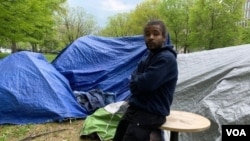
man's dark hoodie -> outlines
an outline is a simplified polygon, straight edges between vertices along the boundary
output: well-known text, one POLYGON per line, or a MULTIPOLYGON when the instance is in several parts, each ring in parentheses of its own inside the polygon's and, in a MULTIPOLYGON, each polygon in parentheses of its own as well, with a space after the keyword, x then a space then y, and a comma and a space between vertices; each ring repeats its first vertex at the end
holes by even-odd
POLYGON ((153 52, 151 51, 149 55, 144 57, 139 63, 137 68, 134 72, 131 77, 130 86, 130 90, 132 94, 129 100, 129 105, 135 107, 144 111, 159 115, 165 116, 169 115, 170 111, 170 107, 172 103, 176 85, 178 77, 178 72, 177 61, 176 59, 177 55, 172 46, 166 46, 153 52))

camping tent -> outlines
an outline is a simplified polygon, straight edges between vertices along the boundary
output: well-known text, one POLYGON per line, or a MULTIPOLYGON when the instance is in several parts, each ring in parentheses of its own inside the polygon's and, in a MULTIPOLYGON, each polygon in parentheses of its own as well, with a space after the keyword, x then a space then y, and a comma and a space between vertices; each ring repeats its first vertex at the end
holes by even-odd
POLYGON ((178 54, 178 60, 179 76, 173 102, 172 109, 188 111, 202 115, 210 119, 211 123, 210 129, 206 131, 198 133, 189 133, 181 134, 180 139, 182 141, 186 140, 201 141, 221 141, 222 127, 221 125, 227 125, 234 124, 245 125, 250 123, 250 82, 249 84, 250 76, 250 44, 242 45, 228 47, 185 54, 178 54))
POLYGON ((105 92, 112 92, 116 94, 116 101, 124 100, 129 96, 128 85, 130 75, 143 55, 147 53, 143 38, 143 36, 122 37, 114 38, 91 36, 83 36, 75 41, 59 54, 58 56, 52 63, 55 68, 69 80, 71 88, 75 91, 89 91, 93 89, 100 89, 105 92))
POLYGON ((0 124, 17 124, 40 123, 56 121, 60 121, 69 118, 79 118, 86 117, 86 110, 77 103, 76 99, 69 85, 68 80, 53 67, 45 58, 42 54, 31 52, 24 51, 22 52, 18 52, 8 56, 1 60, 0 61, 0 124))

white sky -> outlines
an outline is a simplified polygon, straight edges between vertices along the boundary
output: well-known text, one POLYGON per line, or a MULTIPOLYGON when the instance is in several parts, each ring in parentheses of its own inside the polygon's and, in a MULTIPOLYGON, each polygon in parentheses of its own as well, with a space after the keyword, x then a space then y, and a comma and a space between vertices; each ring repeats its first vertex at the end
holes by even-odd
POLYGON ((85 11, 89 14, 93 15, 97 21, 98 25, 102 27, 106 24, 108 17, 112 16, 118 13, 128 12, 134 9, 137 5, 138 4, 142 2, 144 0, 67 0, 67 4, 68 2, 69 6, 74 7, 84 8, 85 11))

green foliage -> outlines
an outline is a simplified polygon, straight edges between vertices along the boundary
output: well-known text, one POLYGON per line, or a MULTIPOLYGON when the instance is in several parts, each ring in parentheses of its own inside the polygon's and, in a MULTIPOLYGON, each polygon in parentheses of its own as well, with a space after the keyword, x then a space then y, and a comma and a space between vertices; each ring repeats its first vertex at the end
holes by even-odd
POLYGON ((114 37, 122 36, 139 35, 143 34, 143 28, 146 22, 152 19, 160 19, 159 7, 161 3, 161 0, 146 0, 139 4, 138 4, 135 10, 130 12, 131 13, 122 13, 116 14, 116 15, 109 18, 109 21, 105 29, 103 29, 100 33, 100 35, 109 36, 116 36, 114 37))
POLYGON ((135 35, 138 34, 142 34, 143 32, 143 28, 147 21, 154 19, 160 19, 161 17, 159 10, 159 8, 162 3, 162 1, 160 0, 146 0, 139 4, 138 4, 136 8, 130 15, 128 23, 131 30, 130 32, 135 35))
MULTIPOLYGON (((242 35, 242 39, 244 43, 249 44, 250 44, 250 37, 249 39, 250 35, 250 28, 245 28, 247 29, 243 30, 242 35)), ((249 25, 249 24, 248 23, 248 25, 249 25)))
POLYGON ((0 53, 0 59, 2 59, 10 54, 6 53, 0 53))
POLYGON ((117 37, 122 36, 126 36, 130 35, 131 31, 130 30, 130 26, 128 25, 129 15, 128 13, 119 13, 114 16, 109 18, 109 21, 105 29, 101 30, 99 33, 100 35, 105 36, 117 37))
POLYGON ((51 62, 56 58, 57 54, 44 54, 46 59, 50 62, 51 62))
POLYGON ((60 4, 64 3, 67 0, 38 0, 40 1, 34 0, 12 0, 6 1, 0 0, 0 12, 1 10, 0 19, 1 19, 0 24, 1 24, 0 31, 0 40, 6 40, 12 43, 12 48, 15 52, 16 48, 16 43, 23 41, 24 42, 29 42, 33 44, 37 44, 41 42, 47 34, 51 34, 55 22, 53 16, 55 12, 61 10, 60 4))
POLYGON ((250 36, 249 28, 243 28, 241 24, 243 20, 243 7, 245 0, 225 0, 221 1, 217 0, 146 0, 141 3, 137 5, 136 9, 127 14, 121 18, 122 14, 118 14, 110 18, 107 27, 102 30, 110 36, 114 36, 135 35, 142 34, 143 27, 146 22, 151 19, 160 19, 164 20, 167 26, 170 33, 172 42, 175 46, 177 50, 181 50, 185 52, 198 50, 211 49, 230 46, 247 43, 249 43, 249 34, 250 36))
POLYGON ((77 8, 73 9, 62 5, 66 0, 16 0, 0 0, 0 46, 10 46, 14 51, 17 47, 26 48, 31 46, 33 51, 40 50, 45 52, 49 52, 53 50, 60 50, 78 38, 85 35, 94 34, 113 37, 124 36, 138 35, 143 33, 143 28, 146 22, 152 19, 160 19, 164 20, 170 33, 172 42, 175 46, 177 50, 184 50, 184 52, 196 50, 211 49, 222 47, 231 46, 239 44, 250 43, 249 39, 250 33, 249 28, 243 28, 242 23, 248 23, 243 18, 243 7, 245 0, 159 0, 145 0, 136 6, 135 10, 125 13, 119 13, 109 18, 107 26, 101 30, 97 25, 93 16, 86 13, 83 9, 77 8))
POLYGON ((97 23, 95 19, 92 15, 88 14, 83 10, 85 9, 75 8, 66 8, 68 9, 66 13, 60 13, 57 17, 57 22, 60 26, 58 28, 59 33, 58 35, 63 42, 65 47, 71 43, 78 38, 85 35, 94 34, 97 29, 98 31, 98 28, 97 23))
POLYGON ((160 8, 160 12, 167 25, 168 29, 169 33, 170 31, 172 43, 175 45, 176 49, 181 48, 187 49, 190 45, 191 44, 190 41, 189 36, 190 32, 189 21, 189 16, 190 10, 189 10, 192 5, 192 2, 188 1, 174 0, 164 0, 164 1, 160 8))
POLYGON ((191 12, 190 17, 190 25, 192 30, 191 37, 193 43, 192 46, 194 48, 198 48, 211 49, 235 45, 240 43, 241 31, 241 26, 237 23, 243 19, 243 4, 244 0, 230 0, 226 1, 208 0, 197 0, 191 12))

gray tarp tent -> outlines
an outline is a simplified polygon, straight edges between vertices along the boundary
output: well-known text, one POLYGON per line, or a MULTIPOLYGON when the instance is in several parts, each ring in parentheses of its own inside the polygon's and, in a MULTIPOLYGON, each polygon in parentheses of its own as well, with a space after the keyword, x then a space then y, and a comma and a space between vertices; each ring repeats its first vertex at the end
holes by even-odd
POLYGON ((210 119, 211 123, 211 128, 206 131, 198 133, 186 133, 180 134, 180 141, 221 141, 221 125, 240 124, 250 124, 250 48, 250 44, 242 45, 217 49, 187 54, 178 54, 179 77, 172 109, 188 111, 200 114, 210 119))

